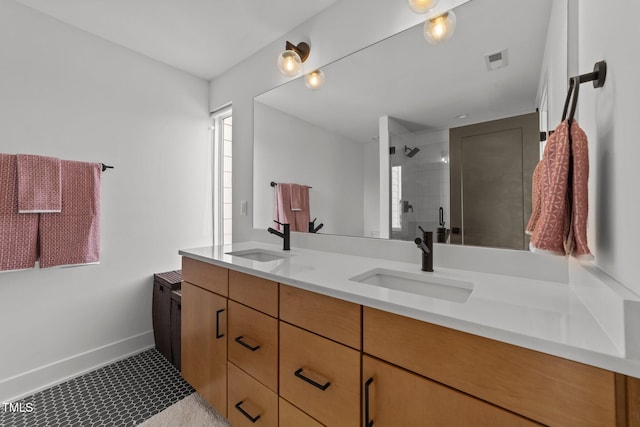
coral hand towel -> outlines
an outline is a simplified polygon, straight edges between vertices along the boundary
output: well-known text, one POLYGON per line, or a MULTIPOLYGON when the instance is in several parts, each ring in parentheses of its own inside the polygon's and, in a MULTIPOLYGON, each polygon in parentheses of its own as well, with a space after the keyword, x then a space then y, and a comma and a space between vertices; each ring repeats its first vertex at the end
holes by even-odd
POLYGON ((276 221, 275 228, 280 231, 282 227, 277 223, 290 224, 291 226, 290 230, 294 231, 293 224, 292 224, 295 220, 293 212, 291 209, 291 184, 280 183, 275 187, 274 220, 276 221))
POLYGON ((531 236, 530 246, 532 251, 547 252, 560 255, 569 254, 581 258, 592 259, 587 243, 588 187, 589 161, 588 156, 588 141, 586 135, 574 120, 571 126, 571 145, 569 141, 569 127, 566 121, 560 124, 547 143, 543 157, 534 171, 533 182, 532 213, 526 230, 531 236))
POLYGON ((61 165, 62 191, 62 213, 46 213, 40 214, 40 268, 56 266, 90 264, 99 262, 100 212, 100 193, 101 165, 97 163, 90 163, 62 160, 61 165))
POLYGON ((0 154, 0 271, 34 268, 37 257, 38 214, 18 214, 18 207, 17 160, 16 155, 0 154))
POLYGON ((588 192, 589 159, 588 154, 588 140, 586 135, 575 120, 571 124, 572 148, 572 162, 573 170, 572 181, 571 230, 567 244, 567 252, 577 257, 585 259, 593 259, 587 243, 588 192))
POLYGON ((18 193, 18 213, 61 212, 61 188, 60 159, 51 157, 31 155, 17 154, 17 161, 18 193))
POLYGON ((292 192, 292 198, 291 205, 295 220, 295 227, 290 228, 293 231, 299 231, 308 232, 310 217, 309 194, 309 187, 305 185, 291 184, 292 192))
POLYGON ((542 159, 534 170, 533 181, 533 211, 526 231, 531 235, 530 246, 532 251, 553 253, 559 255, 565 255, 564 241, 569 229, 568 204, 569 147, 568 126, 565 120, 556 129, 547 142, 542 159))

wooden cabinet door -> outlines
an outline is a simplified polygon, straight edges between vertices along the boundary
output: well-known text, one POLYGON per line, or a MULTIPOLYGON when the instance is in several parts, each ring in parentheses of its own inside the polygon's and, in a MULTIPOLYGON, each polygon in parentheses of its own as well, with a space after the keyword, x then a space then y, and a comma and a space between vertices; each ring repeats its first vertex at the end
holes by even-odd
POLYGON ((360 415, 359 411, 360 397, 360 353, 353 349, 280 321, 280 395, 306 413, 329 427, 359 427, 360 415))
POLYGON ((278 395, 233 364, 229 361, 228 366, 229 383, 228 390, 228 420, 235 427, 278 427, 278 395))
POLYGON ((228 345, 228 360, 274 391, 278 392, 278 320, 230 300, 228 305, 229 311, 229 323, 228 330, 229 334, 228 345))
POLYGON ((194 388, 222 414, 226 417, 227 397, 227 375, 226 366, 227 350, 226 321, 227 299, 223 297, 186 282, 182 283, 182 322, 181 326, 182 344, 182 375, 194 388))
POLYGON ((363 418, 365 426, 372 424, 377 427, 414 426, 518 426, 533 426, 539 424, 460 392, 374 358, 364 355, 363 360, 363 418))

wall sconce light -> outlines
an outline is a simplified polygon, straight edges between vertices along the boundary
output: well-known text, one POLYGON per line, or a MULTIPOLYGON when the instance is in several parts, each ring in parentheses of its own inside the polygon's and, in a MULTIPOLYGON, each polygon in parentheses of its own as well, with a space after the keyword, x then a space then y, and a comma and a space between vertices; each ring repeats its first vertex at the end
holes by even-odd
MULTIPOLYGON (((437 44, 450 38, 454 33, 456 25, 456 17, 452 10, 449 11, 429 19, 424 23, 424 38, 431 44, 437 44)), ((412 11, 416 13, 426 13, 433 9, 437 4, 439 0, 408 0, 408 4, 412 11)))
POLYGON ((431 44, 437 44, 450 38, 454 33, 456 25, 456 16, 451 10, 441 15, 427 20, 424 26, 424 38, 431 44))
POLYGON ((438 0, 408 0, 408 4, 412 11, 421 14, 426 13, 437 5, 438 0))
POLYGON ((298 45, 294 45, 288 41, 286 42, 285 50, 279 54, 277 63, 280 71, 287 76, 292 77, 298 74, 302 68, 302 64, 308 57, 310 52, 310 48, 308 44, 304 42, 299 43, 298 45))
POLYGON ((304 76, 305 85, 310 89, 315 90, 319 89, 325 82, 325 75, 323 71, 318 69, 309 73, 304 76))

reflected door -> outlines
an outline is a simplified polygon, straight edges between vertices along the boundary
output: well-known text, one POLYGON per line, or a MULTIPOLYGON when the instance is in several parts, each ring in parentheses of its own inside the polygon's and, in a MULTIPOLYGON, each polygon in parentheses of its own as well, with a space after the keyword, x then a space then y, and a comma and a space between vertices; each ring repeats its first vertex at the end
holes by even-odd
POLYGON ((528 238, 524 232, 531 210, 531 178, 539 157, 539 147, 538 112, 525 115, 451 129, 450 134, 451 210, 451 243, 512 249, 526 249, 528 245, 528 238))

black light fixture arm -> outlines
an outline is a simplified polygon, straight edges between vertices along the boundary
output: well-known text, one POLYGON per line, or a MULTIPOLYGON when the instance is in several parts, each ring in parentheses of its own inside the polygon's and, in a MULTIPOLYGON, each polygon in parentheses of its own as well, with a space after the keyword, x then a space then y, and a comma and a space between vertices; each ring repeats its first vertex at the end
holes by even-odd
POLYGON ((310 51, 310 46, 305 42, 300 42, 297 46, 292 43, 288 41, 286 41, 285 49, 288 50, 293 50, 299 55, 302 62, 305 62, 308 57, 309 57, 310 51))

